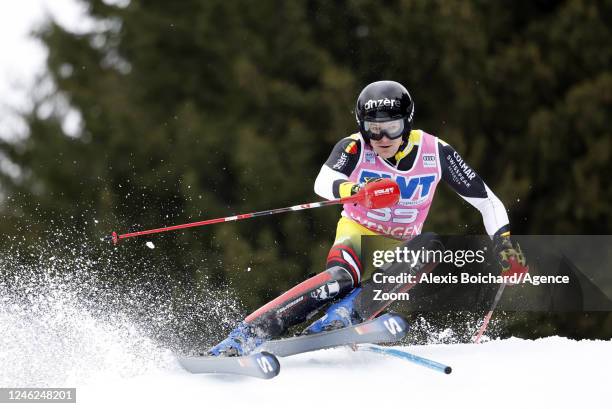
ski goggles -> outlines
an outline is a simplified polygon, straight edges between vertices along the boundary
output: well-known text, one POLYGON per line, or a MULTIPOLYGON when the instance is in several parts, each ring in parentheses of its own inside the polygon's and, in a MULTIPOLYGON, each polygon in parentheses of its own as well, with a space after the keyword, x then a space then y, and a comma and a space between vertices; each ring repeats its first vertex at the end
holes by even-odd
POLYGON ((382 139, 384 135, 385 136, 390 139, 396 139, 402 136, 404 132, 404 119, 402 118, 400 119, 382 122, 378 122, 364 121, 364 128, 368 135, 367 135, 370 139, 378 141, 382 139))

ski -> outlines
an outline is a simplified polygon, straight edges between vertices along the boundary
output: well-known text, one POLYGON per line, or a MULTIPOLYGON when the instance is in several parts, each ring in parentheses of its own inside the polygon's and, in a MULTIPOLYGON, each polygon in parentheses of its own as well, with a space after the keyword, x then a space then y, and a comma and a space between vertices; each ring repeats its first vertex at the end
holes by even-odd
POLYGON ((378 354, 391 356, 412 362, 419 365, 447 374, 451 374, 452 370, 450 366, 413 354, 396 348, 388 347, 383 347, 371 344, 364 344, 355 346, 355 350, 372 352, 378 354))
POLYGON ((364 343, 374 343, 395 342, 401 340, 406 334, 408 326, 406 322, 400 315, 392 313, 387 313, 375 319, 351 326, 335 330, 327 331, 315 334, 298 336, 276 340, 267 341, 255 351, 266 351, 280 357, 284 357, 317 350, 342 346, 364 343))
POLYGON ((273 354, 266 352, 257 352, 252 354, 238 357, 214 357, 192 356, 181 356, 177 358, 181 366, 188 371, 195 374, 213 373, 218 374, 226 374, 241 375, 265 379, 269 379, 277 376, 280 370, 280 365, 277 359, 273 354))

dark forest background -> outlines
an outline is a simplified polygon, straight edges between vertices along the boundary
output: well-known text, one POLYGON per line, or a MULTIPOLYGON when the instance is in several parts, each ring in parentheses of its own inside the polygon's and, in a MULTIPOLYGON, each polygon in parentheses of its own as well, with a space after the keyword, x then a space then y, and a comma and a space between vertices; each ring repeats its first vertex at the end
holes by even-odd
MULTIPOLYGON (((91 33, 73 33, 51 22, 36 33, 49 50, 48 76, 56 85, 54 92, 37 96, 35 109, 24 114, 30 129, 29 137, 17 139, 5 134, 0 143, 0 154, 19 168, 20 172, 0 172, 0 246, 34 243, 56 237, 58 230, 74 232, 93 242, 112 231, 123 232, 314 201, 313 181, 335 142, 356 131, 353 109, 358 92, 369 82, 388 78, 405 84, 416 102, 415 127, 440 136, 462 153, 507 206, 514 234, 610 234, 612 223, 611 151, 612 129, 612 1, 515 1, 511 2, 407 0, 403 1, 229 1, 225 0, 131 1, 126 7, 110 6, 99 0, 84 1, 97 23, 91 33), (83 122, 75 136, 64 133, 65 101, 80 113, 83 122)), ((334 234, 339 208, 326 208, 154 236, 154 253, 140 238, 125 242, 121 253, 133 260, 154 256, 163 258, 168 276, 235 288, 249 310, 322 268, 334 234)), ((484 233, 480 214, 445 187, 440 189, 425 228, 440 233, 484 233)), ((576 336, 612 336, 612 321, 609 316, 576 314, 544 318, 539 315, 514 327, 519 334, 564 332, 576 336)))

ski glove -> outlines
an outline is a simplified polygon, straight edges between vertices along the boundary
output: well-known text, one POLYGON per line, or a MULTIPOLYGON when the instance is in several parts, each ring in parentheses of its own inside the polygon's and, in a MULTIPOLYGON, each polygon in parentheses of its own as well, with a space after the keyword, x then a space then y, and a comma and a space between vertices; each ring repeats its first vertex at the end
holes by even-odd
POLYGON ((510 285, 518 284, 523 282, 525 274, 529 272, 529 267, 526 262, 526 259, 518 243, 514 243, 511 241, 509 233, 505 233, 505 234, 494 239, 495 243, 494 251, 498 257, 498 260, 501 267, 501 275, 505 277, 509 277, 513 278, 512 281, 508 281, 507 284, 510 285))
POLYGON ((366 184, 377 181, 382 180, 382 178, 366 178, 365 182, 359 183, 347 182, 341 183, 339 189, 340 197, 343 198, 347 197, 352 196, 358 193, 366 184))

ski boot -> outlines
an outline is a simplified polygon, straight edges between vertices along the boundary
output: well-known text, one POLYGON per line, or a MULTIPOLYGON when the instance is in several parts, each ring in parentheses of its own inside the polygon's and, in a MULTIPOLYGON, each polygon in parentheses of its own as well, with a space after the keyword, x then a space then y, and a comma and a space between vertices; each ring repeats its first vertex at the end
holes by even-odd
POLYGON ((303 331, 304 335, 319 333, 320 332, 343 328, 348 326, 357 324, 362 322, 363 320, 354 309, 354 304, 355 298, 359 295, 363 288, 359 287, 353 290, 346 296, 337 302, 331 305, 327 310, 324 316, 314 322, 303 331))
POLYGON ((207 351, 207 356, 225 356, 227 357, 247 355, 263 343, 268 340, 268 338, 257 334, 258 331, 245 322, 241 322, 235 329, 231 331, 227 338, 222 341, 207 351))

